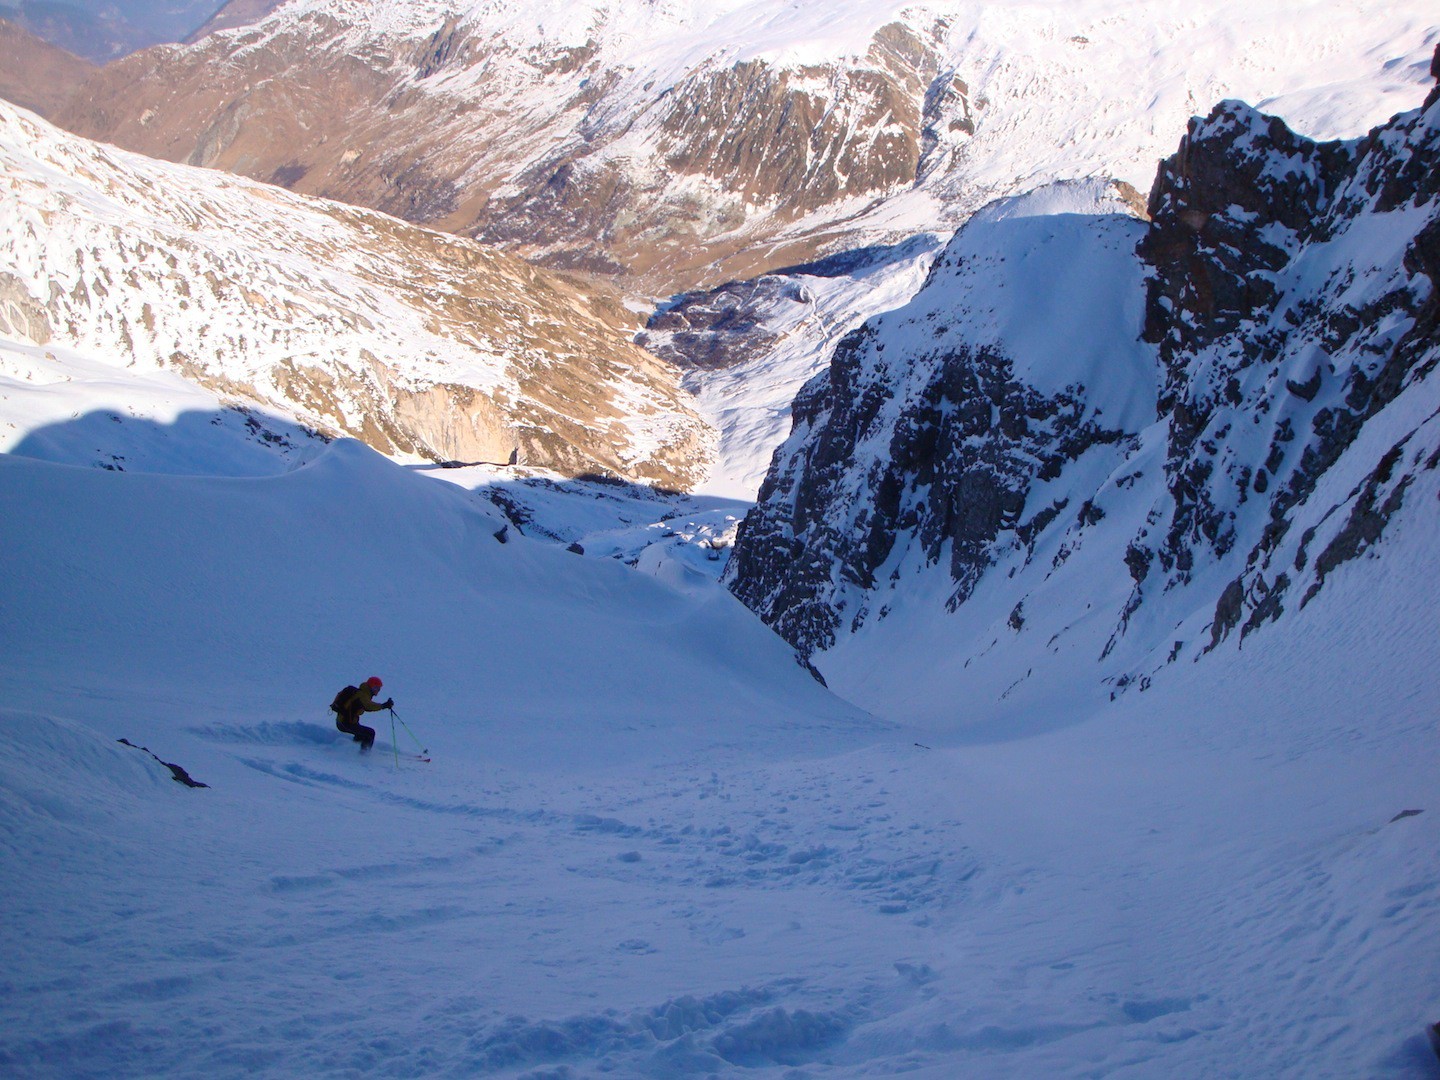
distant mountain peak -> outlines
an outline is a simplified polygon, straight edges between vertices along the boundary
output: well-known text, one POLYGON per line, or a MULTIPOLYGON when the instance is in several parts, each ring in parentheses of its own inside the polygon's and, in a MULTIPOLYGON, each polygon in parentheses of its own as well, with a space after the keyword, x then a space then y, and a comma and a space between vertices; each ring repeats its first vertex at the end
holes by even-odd
POLYGON ((1276 98, 1301 128, 1328 137, 1356 135, 1408 91, 1421 55, 1392 45, 1430 14, 1417 0, 1404 0, 1381 16, 1337 11, 1321 22, 1303 19, 1304 4, 1247 25, 1254 40, 1233 49, 1227 8, 1213 0, 1180 19, 1167 7, 1100 0, 1019 8, 958 2, 793 4, 779 0, 728 0, 722 3, 593 0, 579 7, 540 0, 447 4, 421 0, 294 0, 253 26, 209 34, 186 48, 158 49, 110 65, 52 117, 69 129, 157 157, 214 167, 380 210, 446 231, 477 236, 553 266, 618 277, 625 288, 652 297, 743 278, 850 248, 900 242, 914 232, 955 226, 984 204, 1052 181, 1111 175, 1142 187, 1167 147, 1162 136, 1217 97, 1276 98), (1318 54, 1352 58, 1317 72, 1318 54))

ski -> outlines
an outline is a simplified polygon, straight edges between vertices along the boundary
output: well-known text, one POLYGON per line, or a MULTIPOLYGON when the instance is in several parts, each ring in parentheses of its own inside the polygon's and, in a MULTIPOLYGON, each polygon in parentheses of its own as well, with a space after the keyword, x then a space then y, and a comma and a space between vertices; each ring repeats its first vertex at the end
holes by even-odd
MULTIPOLYGON (((433 759, 429 756, 428 750, 420 753, 401 753, 392 751, 394 758, 398 761, 416 761, 430 763, 433 759)), ((390 757, 381 751, 371 751, 361 750, 362 756, 368 756, 372 753, 377 753, 382 757, 390 757)))

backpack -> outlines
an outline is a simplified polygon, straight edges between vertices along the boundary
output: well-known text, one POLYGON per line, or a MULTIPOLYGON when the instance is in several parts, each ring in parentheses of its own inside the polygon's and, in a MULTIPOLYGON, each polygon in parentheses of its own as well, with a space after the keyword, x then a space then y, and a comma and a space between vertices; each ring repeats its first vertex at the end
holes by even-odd
POLYGON ((337 693, 331 704, 330 709, 338 715, 342 713, 354 697, 359 692, 357 687, 352 685, 348 685, 337 693))

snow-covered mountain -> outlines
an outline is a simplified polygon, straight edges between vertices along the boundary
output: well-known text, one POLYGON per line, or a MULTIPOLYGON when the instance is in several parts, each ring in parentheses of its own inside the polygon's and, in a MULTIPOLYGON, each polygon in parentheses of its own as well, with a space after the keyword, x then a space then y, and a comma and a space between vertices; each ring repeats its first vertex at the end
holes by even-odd
MULTIPOLYGON (((1112 3, 983 7, 974 40, 1017 26, 1037 56, 1091 58, 1039 74, 1002 49, 987 87, 1030 85, 1036 132, 1070 121, 1094 143, 990 142, 998 195, 936 254, 942 222, 925 184, 825 233, 828 208, 741 257, 773 273, 672 298, 645 331, 724 426, 719 477, 740 491, 780 421, 786 384, 816 364, 813 343, 848 334, 796 404, 796 422, 730 565, 734 586, 824 670, 828 690, 717 581, 741 504, 522 468, 414 461, 525 450, 563 467, 676 480, 701 470, 677 377, 618 337, 641 321, 587 287, 396 219, 85 143, 11 109, 0 114, 0 1070, 8 1078, 416 1076, 701 1078, 1433 1077, 1440 841, 1436 581, 1440 579, 1440 383, 1436 377, 1440 93, 1363 138, 1317 143, 1237 100, 1150 135, 1169 154, 1142 209, 1116 169, 1088 167, 1137 133, 1100 104, 1046 94, 1170 61, 1152 104, 1179 110, 1191 73, 1217 64, 1304 90, 1267 107, 1346 125, 1415 79, 1413 44, 1433 23, 1409 6, 1193 4, 1163 49, 1149 33, 1163 7, 1112 3), (396 702, 370 755, 336 732, 325 707, 337 689, 374 673, 396 702), (1327 53, 1329 26, 1380 51, 1327 53), (361 433, 399 461, 316 429, 361 433), (850 254, 801 263, 833 239, 850 254)), ((716 80, 816 69, 883 5, 849 4, 815 37, 817 6, 663 2, 632 8, 627 48, 709 103, 673 43, 690 14, 698 63, 721 25, 735 32, 716 80)), ((263 55, 288 26, 372 26, 345 71, 402 72, 418 12, 448 26, 442 5, 306 2, 242 39, 263 55)), ((476 5, 430 46, 434 74, 396 81, 395 117, 428 123, 421 83, 463 82, 467 19, 529 39, 587 40, 573 5, 476 5)), ((521 157, 538 84, 562 92, 603 69, 580 47, 571 69, 541 49, 511 71, 521 157)), ((309 62, 297 51, 246 92, 278 109, 309 62)), ((975 76, 955 158, 987 129, 975 76)), ((788 213, 777 202, 750 218, 758 236, 788 213)))
POLYGON ((984 203, 1056 180, 1111 176, 1142 188, 1188 116, 1229 95, 1261 103, 1316 138, 1354 135, 1412 101, 1440 26, 1422 0, 1327 4, 1306 0, 1212 0, 1180 6, 1107 1, 1007 4, 952 0, 789 4, 788 0, 376 0, 293 0, 254 26, 213 34, 187 47, 161 46, 106 66, 56 117, 61 126, 161 158, 213 166, 496 242, 554 265, 617 274, 651 297, 718 284, 847 249, 899 242, 922 230, 953 227, 984 203))
POLYGON ((78 139, 8 105, 0 104, 0 332, 41 346, 53 342, 92 359, 142 371, 171 370, 247 404, 260 403, 325 432, 353 434, 380 450, 439 460, 525 462, 569 473, 615 475, 685 490, 705 477, 714 435, 692 408, 672 369, 630 342, 636 323, 617 298, 469 241, 427 231, 380 214, 304 197, 216 172, 158 162, 78 139))
POLYGON ((989 207, 959 231, 913 302, 854 331, 795 402, 796 424, 744 526, 726 576, 734 591, 857 699, 878 707, 909 688, 926 716, 951 714, 954 697, 1034 701, 1079 693, 1114 694, 1296 617, 1358 558, 1387 555, 1392 534, 1433 530, 1439 448, 1436 320, 1440 90, 1426 104, 1351 142, 1314 143, 1248 105, 1227 101, 1193 123, 1178 152, 1162 164, 1149 198, 1149 222, 1135 218, 1104 184, 1059 185, 989 207))
POLYGON ((1144 188, 1188 117, 1227 95, 1260 102, 1312 137, 1353 137, 1414 99, 1440 26, 1419 0, 1345 7, 1287 0, 1261 6, 1225 0, 1176 7, 1101 0, 1062 4, 895 3, 787 4, 774 0, 588 0, 581 5, 524 0, 489 2, 295 0, 265 16, 264 5, 232 4, 224 12, 257 24, 217 31, 187 46, 156 48, 109 65, 48 114, 69 128, 165 159, 209 165, 488 240, 529 259, 613 277, 638 310, 660 304, 644 340, 686 371, 685 383, 720 436, 709 491, 751 499, 790 422, 788 403, 848 329, 906 300, 951 230, 981 205, 1053 182, 1091 178, 1144 188))

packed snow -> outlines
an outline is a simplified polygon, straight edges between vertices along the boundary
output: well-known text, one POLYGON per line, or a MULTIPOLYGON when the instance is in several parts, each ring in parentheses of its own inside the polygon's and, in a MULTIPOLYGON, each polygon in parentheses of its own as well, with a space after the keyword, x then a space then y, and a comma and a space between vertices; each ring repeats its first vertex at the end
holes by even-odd
POLYGON ((598 545, 606 510, 555 482, 511 485, 531 524, 502 515, 482 476, 403 468, 349 441, 323 445, 266 416, 265 430, 294 435, 288 448, 169 386, 88 380, 79 359, 56 354, 53 382, 34 377, 45 356, 6 343, 3 397, 9 421, 45 416, 0 459, 3 610, 0 807, 6 947, 0 954, 0 1067, 11 1076, 301 1075, 684 1076, 1433 1076, 1421 1023, 1434 1019, 1432 931, 1440 879, 1433 729, 1435 650, 1426 582, 1440 569, 1424 523, 1407 524, 1383 557, 1354 563, 1286 635, 1272 635, 1114 705, 1081 698, 1003 709, 958 697, 945 717, 914 724, 901 706, 870 717, 821 688, 782 644, 702 574, 648 574, 598 545), (375 712, 379 743, 365 756, 327 717, 335 690, 378 673, 401 721, 375 712), (126 450, 117 468, 96 468, 101 440, 126 450), (178 785, 162 761, 179 765, 205 789, 178 785), (566 519, 588 555, 566 551, 566 519))

